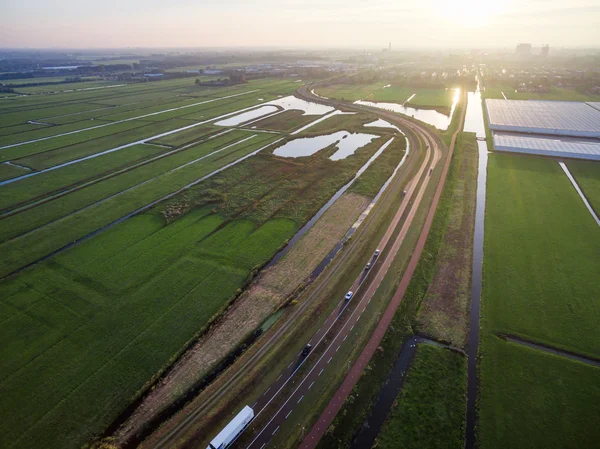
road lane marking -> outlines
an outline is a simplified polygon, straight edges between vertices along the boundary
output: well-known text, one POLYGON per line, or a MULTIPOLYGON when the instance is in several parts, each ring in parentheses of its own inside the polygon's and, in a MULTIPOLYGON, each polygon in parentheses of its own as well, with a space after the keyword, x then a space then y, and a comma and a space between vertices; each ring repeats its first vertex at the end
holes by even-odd
POLYGON ((323 373, 324 369, 325 368, 321 369, 321 370, 318 375, 319 376, 323 373))
POLYGON ((291 413, 292 413, 293 409, 289 411, 286 415, 284 419, 287 419, 291 413))
POLYGON ((304 396, 303 394, 298 400, 297 403, 300 403, 301 399, 302 400, 304 396))
POLYGON ((331 361, 332 359, 332 358, 331 356, 327 362, 328 365, 331 361))
POLYGON ((310 385, 308 389, 310 390, 314 384, 314 380, 310 385))
POLYGON ((347 339, 348 335, 346 335, 343 340, 344 341, 347 339))
POLYGON ((276 434, 275 433, 279 430, 280 426, 278 426, 272 434, 272 436, 276 434))

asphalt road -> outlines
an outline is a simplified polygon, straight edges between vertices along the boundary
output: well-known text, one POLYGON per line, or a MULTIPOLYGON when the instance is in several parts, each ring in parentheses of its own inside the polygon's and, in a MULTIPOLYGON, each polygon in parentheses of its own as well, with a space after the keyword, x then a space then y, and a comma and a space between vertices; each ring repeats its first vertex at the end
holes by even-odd
POLYGON ((386 331, 408 287, 419 260, 427 238, 443 188, 447 175, 457 136, 462 128, 466 108, 463 108, 462 116, 458 129, 453 135, 448 155, 446 159, 441 177, 436 189, 426 220, 411 258, 398 287, 378 325, 365 347, 331 400, 300 446, 301 449, 314 449, 343 405, 346 398, 350 393, 374 354, 386 331))

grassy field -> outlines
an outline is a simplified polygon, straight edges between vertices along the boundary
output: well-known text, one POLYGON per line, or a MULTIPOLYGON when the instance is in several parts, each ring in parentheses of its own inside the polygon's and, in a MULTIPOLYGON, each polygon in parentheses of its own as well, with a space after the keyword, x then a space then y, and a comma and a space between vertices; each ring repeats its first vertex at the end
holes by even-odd
POLYGON ((504 99, 504 95, 508 100, 545 100, 568 101, 576 101, 580 102, 593 101, 600 101, 600 95, 588 95, 577 92, 573 89, 553 87, 550 87, 548 93, 526 92, 515 92, 515 87, 508 85, 487 85, 482 94, 483 98, 504 99))
MULTIPOLYGON (((0 391, 5 405, 0 412, 0 446, 30 448, 43 439, 46 448, 79 447, 106 427, 160 372, 173 362, 187 342, 195 338, 221 313, 262 266, 373 154, 383 142, 378 139, 346 159, 336 162, 329 160, 333 147, 299 160, 273 157, 271 148, 217 174, 194 187, 18 274, 3 279, 0 303, 3 345, 0 351, 0 391)), ((234 130, 209 140, 208 134, 227 130, 202 125, 158 141, 171 147, 140 144, 3 186, 2 206, 12 214, 3 217, 0 227, 2 258, 1 273, 5 275, 41 258, 59 248, 278 139, 280 135, 234 130), (169 152, 168 156, 149 162, 145 161, 169 152)), ((264 80, 228 89, 201 91, 208 103, 180 111, 153 116, 157 122, 120 130, 121 124, 7 149, 38 169, 131 142, 199 120, 201 115, 215 117, 291 92, 297 85, 291 80, 264 80), (257 93, 223 101, 220 97, 259 88, 257 93)), ((87 102, 112 101, 111 89, 39 96, 38 104, 27 96, 18 109, 7 104, 1 129, 13 128, 16 142, 29 140, 22 121, 34 116, 82 114, 85 119, 60 126, 87 126, 95 112, 105 114, 107 110, 92 111, 87 102)), ((161 107, 159 99, 171 102, 172 97, 153 95, 187 87, 180 81, 126 87, 135 101, 115 104, 109 112, 134 103, 147 113, 161 107)), ((1 176, 12 176, 12 167, 3 163, 1 176)), ((127 108, 126 117, 141 113, 139 109, 127 108)), ((199 98, 182 97, 181 101, 190 104, 199 98)), ((402 148, 393 149, 393 158, 399 158, 402 148)))
POLYGON ((489 157, 484 271, 483 275, 485 311, 483 319, 487 333, 511 333, 550 345, 593 356, 600 357, 600 348, 597 343, 600 338, 599 330, 596 324, 600 318, 600 305, 595 299, 598 293, 596 280, 600 278, 600 254, 595 250, 600 244, 598 228, 576 192, 555 160, 502 154, 494 154, 489 157))
POLYGON ((436 340, 447 342, 457 347, 465 347, 468 330, 468 313, 470 301, 473 240, 478 153, 477 144, 473 133, 461 133, 458 138, 455 149, 455 161, 458 171, 456 175, 448 178, 448 186, 453 186, 450 200, 452 205, 448 218, 448 226, 443 239, 436 262, 436 272, 418 314, 416 327, 419 332, 436 340))
POLYGON ((569 160, 567 163, 569 170, 575 178, 579 186, 597 214, 600 216, 600 162, 569 160))
POLYGON ((417 108, 437 109, 444 113, 448 113, 452 104, 454 96, 454 91, 450 89, 430 89, 407 86, 391 85, 387 85, 382 82, 366 85, 341 84, 328 86, 319 88, 316 92, 320 95, 330 98, 351 101, 361 100, 398 103, 417 108))
POLYGON ((598 328, 596 324, 600 318, 600 306, 597 301, 600 260, 596 249, 600 244, 597 226, 556 161, 550 159, 492 153, 489 158, 486 209, 480 355, 479 441, 482 448, 524 447, 552 447, 561 448, 592 447, 599 436, 593 417, 598 415, 600 369, 500 340, 497 335, 511 334, 564 350, 595 357, 600 355, 598 328))
POLYGON ((383 449, 392 449, 399 448, 408 449, 435 448, 462 449, 464 445, 466 387, 466 358, 458 353, 425 344, 419 344, 404 384, 379 434, 375 447, 383 449))
POLYGON ((480 370, 479 425, 479 439, 481 449, 497 449, 509 447, 517 449, 548 447, 563 449, 587 448, 596 447, 600 437, 600 430, 597 424, 597 418, 600 414, 600 368, 548 354, 502 340, 488 333, 482 340, 484 351, 480 370))

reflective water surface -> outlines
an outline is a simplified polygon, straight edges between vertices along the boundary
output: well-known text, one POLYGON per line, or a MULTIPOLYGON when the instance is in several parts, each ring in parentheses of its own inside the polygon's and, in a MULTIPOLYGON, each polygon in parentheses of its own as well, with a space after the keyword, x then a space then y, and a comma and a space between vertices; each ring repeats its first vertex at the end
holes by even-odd
POLYGON ((379 136, 371 134, 359 133, 350 133, 347 131, 339 131, 334 133, 325 135, 295 139, 274 150, 275 155, 283 157, 305 157, 310 156, 323 149, 335 144, 338 149, 330 158, 332 161, 344 159, 379 136))
POLYGON ((456 89, 451 108, 450 115, 446 115, 431 109, 420 109, 406 106, 397 103, 377 102, 373 102, 360 100, 353 102, 356 104, 388 110, 406 115, 434 126, 441 130, 446 130, 450 124, 459 98, 459 90, 456 89))

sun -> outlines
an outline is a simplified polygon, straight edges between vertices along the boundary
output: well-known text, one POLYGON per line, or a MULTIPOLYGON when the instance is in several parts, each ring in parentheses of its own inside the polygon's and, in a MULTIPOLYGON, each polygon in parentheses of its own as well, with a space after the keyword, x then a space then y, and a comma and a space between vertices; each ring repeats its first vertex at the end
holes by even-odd
POLYGON ((511 0, 496 0, 492 1, 478 0, 456 0, 452 1, 440 0, 433 0, 434 7, 442 21, 446 21, 454 25, 467 28, 475 28, 487 25, 507 10, 507 8, 511 0))

